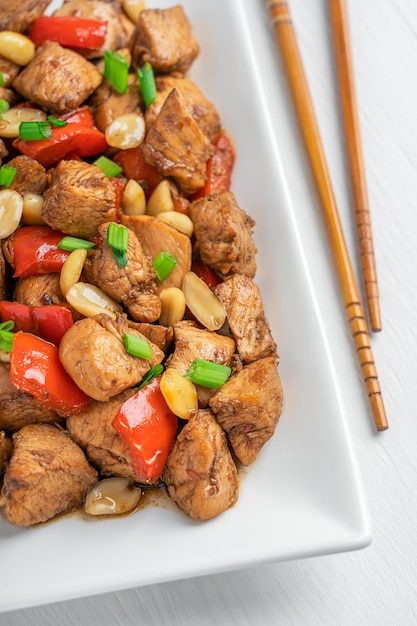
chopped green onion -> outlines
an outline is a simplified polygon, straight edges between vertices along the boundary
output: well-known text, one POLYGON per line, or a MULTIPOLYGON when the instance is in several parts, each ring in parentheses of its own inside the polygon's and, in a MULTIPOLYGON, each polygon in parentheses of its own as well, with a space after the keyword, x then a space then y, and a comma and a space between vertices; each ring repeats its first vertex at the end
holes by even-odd
POLYGON ((51 115, 48 115, 47 118, 50 123, 54 126, 59 127, 63 127, 67 125, 69 123, 64 120, 57 119, 57 118, 51 115))
POLYGON ((154 260, 152 265, 155 270, 157 276, 160 281, 163 281, 171 272, 175 266, 177 262, 175 256, 168 252, 162 250, 154 260))
POLYGON ((195 359, 189 369, 185 376, 187 378, 196 384, 215 389, 221 387, 228 379, 231 373, 231 368, 227 366, 202 359, 195 359))
POLYGON ((127 256, 125 252, 122 252, 114 248, 112 248, 113 254, 116 261, 119 266, 119 267, 124 268, 127 264, 128 261, 127 256))
POLYGON ((104 73, 105 77, 120 94, 126 93, 128 81, 128 64, 126 58, 117 52, 115 51, 107 50, 104 54, 104 60, 105 64, 104 73))
POLYGON ((6 165, 2 165, 0 169, 0 186, 6 187, 10 187, 16 174, 17 170, 16 168, 11 166, 6 165))
POLYGON ((111 247, 116 249, 122 252, 126 252, 128 248, 128 232, 127 228, 114 222, 110 222, 108 227, 107 234, 107 242, 111 247))
POLYGON ((137 336, 129 333, 123 333, 123 339, 124 343, 127 353, 133 356, 148 360, 152 359, 153 355, 152 350, 150 346, 148 341, 137 336))
POLYGON ((155 378, 160 375, 163 371, 163 367, 161 364, 157 364, 151 368, 143 378, 141 383, 140 384, 136 389, 138 391, 144 387, 155 378))
POLYGON ((6 352, 11 352, 12 350, 13 340, 14 334, 10 331, 14 328, 15 322, 12 320, 8 320, 0 323, 0 350, 6 352))
POLYGON ((10 331, 14 328, 15 322, 12 320, 8 320, 1 323, 0 324, 0 330, 3 331, 10 331))
POLYGON ((7 111, 9 110, 10 106, 9 102, 8 101, 4 99, 0 99, 0 115, 2 115, 7 111))
POLYGON ((43 121, 29 121, 27 122, 21 122, 19 126, 19 137, 24 140, 29 141, 44 139, 50 139, 52 135, 52 130, 51 126, 49 122, 43 121))
POLYGON ((125 267, 128 261, 126 253, 128 248, 128 230, 124 226, 111 222, 108 227, 107 234, 107 242, 112 249, 116 261, 121 268, 125 267))
POLYGON ((115 162, 105 156, 101 156, 94 161, 94 165, 100 168, 107 177, 116 177, 122 172, 122 168, 118 166, 115 162))
POLYGON ((89 241, 74 237, 69 236, 65 236, 59 241, 58 246, 61 249, 72 252, 77 249, 84 249, 88 250, 94 247, 95 245, 94 243, 89 241))
POLYGON ((0 87, 3 87, 5 83, 3 74, 0 71, 0 87))
POLYGON ((148 61, 141 68, 137 70, 137 74, 139 81, 140 86, 143 99, 146 107, 149 107, 156 98, 157 91, 154 74, 152 66, 148 61))
POLYGON ((0 330, 0 350, 6 352, 11 352, 12 350, 14 334, 8 330, 0 330))

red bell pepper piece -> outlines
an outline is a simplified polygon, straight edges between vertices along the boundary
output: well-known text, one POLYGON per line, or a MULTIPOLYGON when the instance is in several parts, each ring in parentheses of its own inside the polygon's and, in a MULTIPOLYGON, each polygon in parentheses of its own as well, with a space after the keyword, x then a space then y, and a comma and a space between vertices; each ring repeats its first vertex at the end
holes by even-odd
POLYGON ((61 233, 53 230, 47 226, 26 226, 16 230, 11 237, 9 241, 12 249, 13 265, 15 270, 14 277, 23 277, 35 274, 43 274, 60 271, 70 252, 60 249, 57 244, 65 236, 61 233))
POLYGON ((30 394, 37 398, 43 406, 56 411, 60 416, 65 417, 81 412, 88 406, 90 399, 75 383, 66 371, 59 359, 58 347, 32 334, 19 331, 14 335, 12 350, 10 354, 10 374, 11 382, 20 390, 30 394))
POLYGON ((84 105, 67 113, 57 116, 57 119, 71 123, 75 123, 92 128, 95 127, 95 121, 91 109, 88 105, 84 105))
POLYGON ((52 138, 29 141, 18 138, 13 141, 13 146, 20 152, 35 159, 47 169, 69 155, 83 157, 93 156, 105 151, 108 147, 105 135, 94 126, 94 119, 88 106, 84 105, 78 109, 57 117, 57 118, 67 122, 67 125, 62 127, 52 126, 52 138))
POLYGON ((120 151, 112 158, 123 170, 125 176, 129 179, 135 179, 143 188, 147 199, 149 197, 155 188, 163 179, 162 175, 158 172, 157 168, 147 163, 144 158, 142 148, 143 147, 140 146, 120 151))
POLYGON ((70 123, 66 126, 62 127, 53 127, 51 139, 43 139, 31 141, 23 140, 19 138, 13 141, 13 145, 20 153, 33 158, 46 168, 51 167, 70 154, 82 157, 93 156, 105 151, 108 147, 105 136, 102 132, 95 128, 76 123, 70 123))
POLYGON ((80 49, 97 50, 101 48, 104 42, 107 31, 107 22, 93 19, 86 19, 74 16, 41 16, 34 20, 29 35, 29 37, 37 47, 47 41, 54 41, 65 47, 80 49))
POLYGON ((64 333, 74 324, 71 312, 67 307, 59 305, 31 306, 17 302, 12 302, 4 300, 0 302, 0 315, 3 322, 10 320, 14 321, 14 331, 25 331, 35 334, 52 343, 58 346, 64 333))
POLYGON ((200 260, 195 260, 192 264, 192 270, 199 278, 205 282, 210 289, 212 289, 221 282, 221 280, 214 271, 214 270, 200 260))
POLYGON ((177 431, 178 418, 170 411, 160 390, 160 377, 156 377, 123 404, 112 423, 113 426, 125 440, 130 450, 135 474, 139 482, 151 484, 155 483, 161 475, 177 431))
POLYGON ((215 192, 226 191, 230 190, 232 172, 235 160, 235 150, 234 145, 230 137, 226 131, 222 129, 217 136, 214 142, 215 149, 214 153, 207 163, 207 178, 205 186, 194 194, 190 199, 195 200, 215 192))
POLYGON ((185 215, 189 216, 189 206, 190 202, 188 198, 186 198, 180 194, 172 194, 171 193, 174 206, 174 211, 181 213, 185 215))

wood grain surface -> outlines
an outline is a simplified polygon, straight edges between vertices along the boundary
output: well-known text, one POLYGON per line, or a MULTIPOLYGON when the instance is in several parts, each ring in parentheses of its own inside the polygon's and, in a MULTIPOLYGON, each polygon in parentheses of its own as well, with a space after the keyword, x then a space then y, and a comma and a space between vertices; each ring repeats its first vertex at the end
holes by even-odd
MULTIPOLYGON (((356 90, 372 223, 384 331, 371 338, 391 428, 380 436, 366 419, 367 402, 346 322, 322 229, 319 202, 312 196, 314 184, 307 162, 300 147, 301 139, 292 107, 284 96, 285 78, 277 60, 270 88, 270 106, 286 116, 287 123, 280 129, 280 142, 286 149, 284 166, 288 187, 300 225, 300 234, 307 258, 314 258, 316 271, 312 279, 318 301, 326 302, 325 323, 330 345, 334 349, 334 362, 369 503, 374 539, 369 547, 361 551, 257 567, 249 570, 192 579, 0 614, 0 626, 134 626, 369 626, 414 626, 417 622, 417 408, 417 358, 416 354, 417 262, 417 3, 406 0, 382 0, 370 2, 348 0, 352 54, 355 67, 356 90)), ((355 271, 359 269, 360 257, 352 214, 352 197, 334 59, 328 0, 288 0, 310 86, 343 226, 355 271)), ((272 53, 275 44, 262 0, 253 0, 264 14, 265 45, 272 53)))

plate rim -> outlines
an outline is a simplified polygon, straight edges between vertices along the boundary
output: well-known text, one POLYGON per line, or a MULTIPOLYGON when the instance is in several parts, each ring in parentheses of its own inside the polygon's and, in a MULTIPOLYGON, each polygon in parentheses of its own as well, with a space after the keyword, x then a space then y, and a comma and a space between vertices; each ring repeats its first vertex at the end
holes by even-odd
MULTIPOLYGON (((303 246, 301 237, 282 165, 282 158, 274 136, 270 138, 277 158, 278 175, 291 220, 297 246, 309 290, 309 294, 320 329, 321 338, 328 360, 344 433, 345 440, 354 475, 353 479, 357 492, 358 519, 360 520, 356 529, 347 528, 344 542, 335 543, 320 547, 316 545, 309 551, 305 549, 298 551, 293 549, 279 555, 263 553, 260 559, 241 555, 240 560, 236 558, 234 562, 224 563, 220 566, 214 562, 205 565, 198 570, 187 571, 185 567, 181 574, 167 572, 165 576, 156 575, 138 583, 127 576, 117 584, 109 583, 103 587, 101 583, 89 588, 84 594, 81 590, 62 592, 41 596, 37 599, 29 596, 25 599, 14 597, 5 598, 5 603, 0 599, 0 612, 32 607, 52 602, 57 602, 131 588, 137 586, 144 586, 197 576, 202 576, 245 568, 267 563, 283 561, 361 549, 370 544, 372 540, 372 532, 365 491, 341 393, 340 383, 335 370, 334 360, 323 320, 323 316, 316 296, 303 246)), ((243 9, 240 17, 245 26, 249 44, 252 48, 252 56, 256 46, 256 41, 249 27, 251 13, 256 10, 249 0, 236 0, 233 4, 235 12, 243 9)), ((173 4, 164 0, 160 2, 148 2, 148 6, 169 6, 173 4)), ((270 126, 274 127, 270 112, 268 112, 270 126)), ((268 102, 264 91, 264 106, 268 102)), ((258 68, 258 81, 262 75, 258 68)))

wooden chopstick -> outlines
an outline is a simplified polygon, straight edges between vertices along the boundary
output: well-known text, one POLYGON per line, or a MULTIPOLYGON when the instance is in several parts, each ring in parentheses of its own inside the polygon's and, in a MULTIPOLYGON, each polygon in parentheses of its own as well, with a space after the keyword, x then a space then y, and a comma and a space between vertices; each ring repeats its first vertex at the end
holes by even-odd
POLYGON ((379 332, 382 328, 376 267, 370 213, 369 209, 359 124, 349 34, 349 29, 347 9, 345 0, 329 0, 331 18, 338 75, 347 146, 351 177, 361 261, 371 329, 379 332))
POLYGON ((327 233, 342 293, 343 300, 368 396, 375 424, 378 431, 387 430, 388 423, 376 368, 370 342, 370 338, 354 275, 342 229, 318 128, 311 98, 287 2, 275 0, 266 0, 277 43, 280 50, 297 112, 300 125, 322 203, 327 233))

